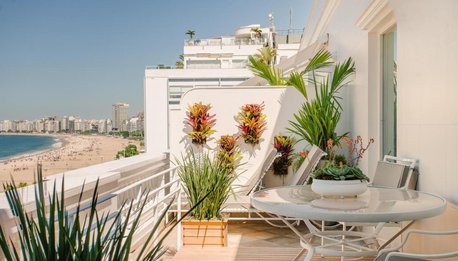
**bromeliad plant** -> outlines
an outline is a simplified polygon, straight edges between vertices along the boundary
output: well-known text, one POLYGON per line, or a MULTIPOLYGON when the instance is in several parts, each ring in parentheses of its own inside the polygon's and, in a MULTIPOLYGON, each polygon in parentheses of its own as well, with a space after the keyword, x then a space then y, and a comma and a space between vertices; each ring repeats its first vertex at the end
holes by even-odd
MULTIPOLYGON (((172 232, 174 227, 184 218, 190 214, 186 212, 180 220, 175 220, 163 228, 164 218, 174 200, 158 215, 157 221, 150 229, 146 236, 143 246, 136 251, 135 257, 131 256, 132 242, 139 225, 142 212, 147 202, 148 192, 144 193, 138 202, 125 202, 117 212, 113 213, 106 212, 102 213, 97 210, 98 194, 98 180, 96 184, 87 209, 82 203, 84 188, 83 184, 75 210, 70 212, 66 208, 64 178, 62 182, 61 192, 57 192, 55 182, 51 193, 45 193, 41 166, 39 165, 37 171, 37 182, 35 186, 35 210, 29 211, 24 204, 14 182, 4 185, 4 189, 8 186, 13 189, 5 191, 6 196, 13 215, 16 216, 19 243, 15 242, 5 234, 4 228, 0 226, 0 245, 5 259, 17 261, 22 260, 34 260, 38 261, 53 260, 91 260, 95 261, 102 260, 159 260, 168 248, 162 246, 166 237, 172 232)), ((191 208, 192 212, 205 198, 205 193, 201 199, 196 201, 197 205, 191 208)))
POLYGON ((327 143, 328 151, 330 151, 330 161, 324 167, 316 169, 310 176, 315 179, 330 180, 360 180, 361 182, 365 181, 369 182, 369 178, 363 174, 362 170, 358 167, 358 163, 374 140, 370 139, 366 146, 364 144, 360 135, 355 140, 345 137, 343 140, 348 147, 349 150, 348 159, 342 158, 342 155, 335 153, 334 148, 334 141, 330 139, 327 143))
POLYGON ((221 164, 217 159, 212 159, 209 153, 205 152, 201 154, 197 155, 190 149, 185 155, 182 155, 181 160, 176 160, 178 168, 178 173, 183 183, 183 188, 190 204, 192 206, 206 195, 209 195, 195 209, 191 211, 191 217, 198 220, 223 219, 221 214, 222 206, 229 196, 232 190, 232 183, 236 176, 225 164, 221 164))
POLYGON ((274 147, 280 155, 280 156, 274 159, 273 166, 274 174, 279 175, 288 175, 288 167, 291 166, 293 158, 292 158, 294 150, 293 147, 295 140, 291 137, 284 136, 280 134, 274 137, 274 147))
POLYGON ((193 144, 197 144, 200 145, 205 144, 207 140, 215 131, 213 128, 216 123, 215 114, 211 115, 208 111, 213 107, 209 104, 203 104, 200 102, 188 106, 188 109, 186 123, 193 129, 187 134, 191 139, 193 144))
POLYGON ((259 144, 261 137, 262 133, 265 131, 267 123, 266 122, 266 115, 262 111, 264 110, 265 106, 264 102, 260 104, 247 104, 241 107, 241 111, 237 116, 237 120, 239 123, 238 127, 240 130, 245 143, 248 143, 254 145, 259 144))
POLYGON ((220 164, 226 167, 229 172, 234 172, 236 167, 242 159, 242 155, 237 144, 238 136, 230 135, 222 135, 217 142, 218 146, 216 158, 220 164))

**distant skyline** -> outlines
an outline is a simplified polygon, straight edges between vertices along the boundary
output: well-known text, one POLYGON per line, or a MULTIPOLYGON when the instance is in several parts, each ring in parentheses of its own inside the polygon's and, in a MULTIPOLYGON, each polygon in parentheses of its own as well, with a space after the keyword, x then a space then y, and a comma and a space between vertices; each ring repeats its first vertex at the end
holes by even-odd
POLYGON ((187 38, 185 32, 189 29, 196 31, 196 38, 201 38, 232 34, 239 26, 258 23, 262 26, 268 26, 268 13, 273 12, 277 29, 287 29, 289 22, 289 9, 293 10, 293 28, 303 28, 306 20, 305 14, 311 3, 305 0, 280 1, 276 0, 230 1, 154 1, 148 0, 130 1, 112 0, 92 1, 46 0, 40 1, 9 0, 0 2, 0 120, 9 119, 36 119, 48 116, 78 115, 84 118, 111 118, 112 103, 125 102, 130 104, 129 114, 134 115, 143 110, 143 80, 145 67, 160 64, 173 65, 183 51, 183 40, 187 38))

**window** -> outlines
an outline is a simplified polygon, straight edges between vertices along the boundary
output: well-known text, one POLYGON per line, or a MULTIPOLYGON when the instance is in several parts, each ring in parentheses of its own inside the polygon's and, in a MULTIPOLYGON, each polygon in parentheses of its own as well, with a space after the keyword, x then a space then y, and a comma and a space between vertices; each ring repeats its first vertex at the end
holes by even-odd
POLYGON ((396 76, 397 68, 396 58, 397 54, 396 50, 397 34, 396 26, 392 28, 382 35, 382 151, 383 155, 391 155, 396 156, 397 132, 397 80, 396 76))

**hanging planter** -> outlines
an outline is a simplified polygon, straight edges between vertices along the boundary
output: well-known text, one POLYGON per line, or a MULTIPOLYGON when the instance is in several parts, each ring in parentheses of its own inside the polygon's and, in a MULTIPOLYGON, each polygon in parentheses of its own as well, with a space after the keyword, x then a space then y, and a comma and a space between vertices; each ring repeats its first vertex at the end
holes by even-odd
POLYGON ((216 157, 218 163, 228 169, 228 171, 232 173, 240 161, 242 157, 239 148, 237 144, 238 136, 228 135, 222 135, 217 142, 218 146, 216 157))
POLYGON ((210 135, 216 131, 213 128, 216 123, 215 114, 211 115, 208 111, 213 107, 209 104, 202 104, 202 102, 198 102, 188 106, 187 113, 186 124, 192 128, 192 131, 188 132, 188 135, 191 139, 193 144, 201 145, 205 144, 210 135))
POLYGON ((254 145, 259 144, 261 137, 262 133, 265 131, 267 123, 265 119, 266 119, 266 115, 262 113, 265 107, 264 102, 260 104, 247 104, 241 107, 241 111, 237 116, 237 120, 239 123, 238 127, 240 130, 245 143, 248 143, 254 145))
POLYGON ((274 159, 273 166, 274 174, 283 176, 288 174, 288 169, 292 163, 292 157, 294 149, 293 150, 293 145, 295 141, 292 137, 284 136, 280 134, 274 137, 274 147, 280 155, 280 156, 274 159))

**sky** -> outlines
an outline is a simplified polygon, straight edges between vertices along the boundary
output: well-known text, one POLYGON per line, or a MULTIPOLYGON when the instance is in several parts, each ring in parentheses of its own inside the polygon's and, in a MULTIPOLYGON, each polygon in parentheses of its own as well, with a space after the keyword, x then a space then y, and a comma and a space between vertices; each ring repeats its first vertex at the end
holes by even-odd
POLYGON ((268 13, 274 13, 276 29, 287 29, 289 22, 289 10, 293 9, 292 22, 293 28, 304 28, 307 11, 310 6, 309 0, 196 0, 192 1, 118 0, 43 0, 37 1, 15 0, 0 0, 0 120, 9 119, 37 119, 49 116, 77 115, 87 119, 111 118, 111 105, 116 102, 126 102, 130 104, 130 116, 143 111, 143 80, 145 67, 160 64, 174 65, 183 49, 183 40, 188 37, 184 34, 188 30, 195 30, 197 39, 231 34, 240 26, 251 24, 268 25, 268 13))

